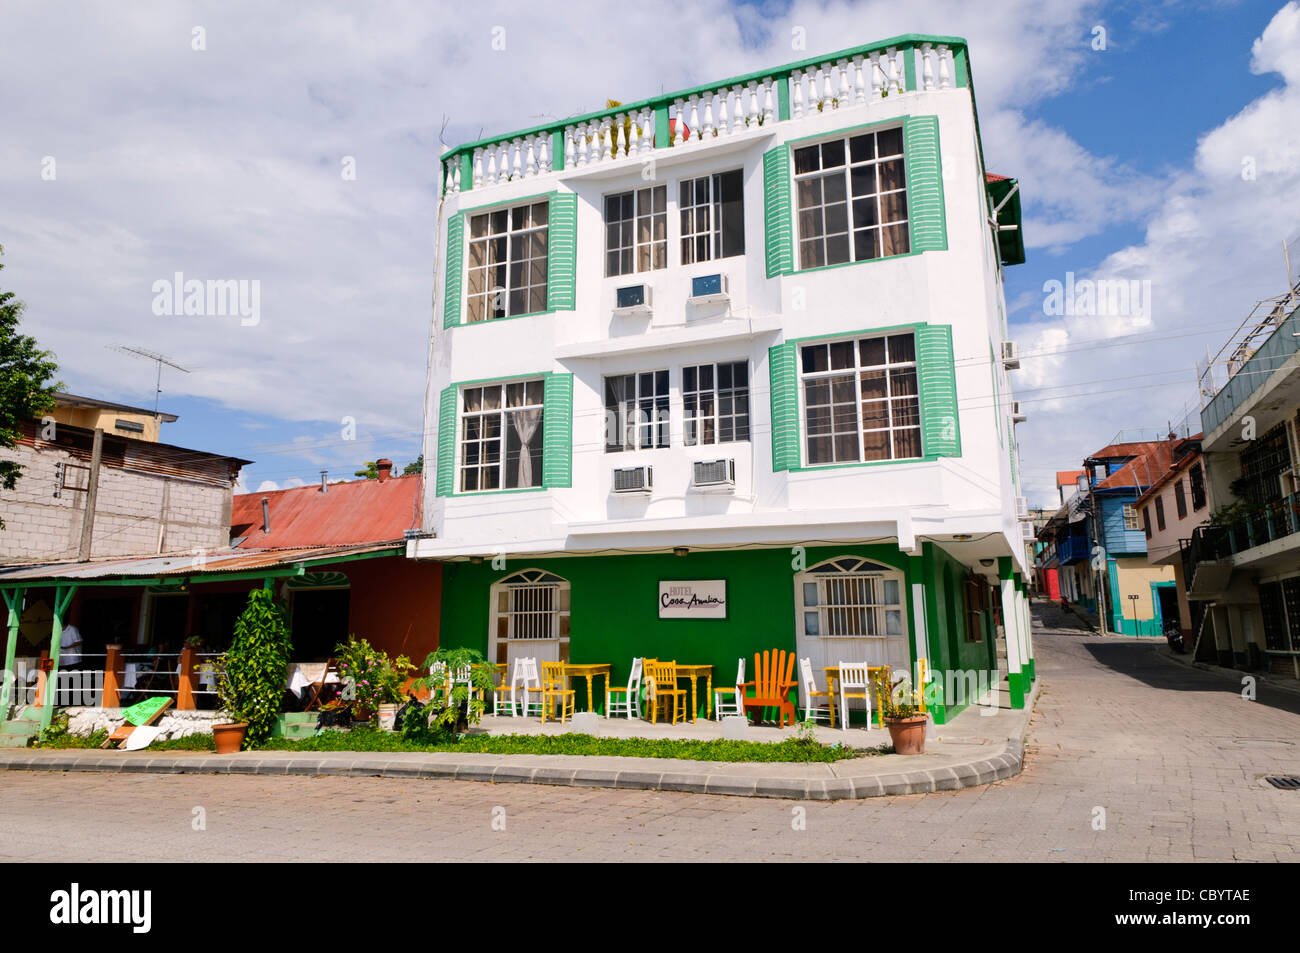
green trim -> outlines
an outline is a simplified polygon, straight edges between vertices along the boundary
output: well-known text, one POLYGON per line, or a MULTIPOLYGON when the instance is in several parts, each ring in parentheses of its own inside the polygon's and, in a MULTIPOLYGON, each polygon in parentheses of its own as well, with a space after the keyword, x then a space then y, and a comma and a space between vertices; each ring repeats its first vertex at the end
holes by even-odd
POLYGON ((886 334, 897 331, 925 328, 929 326, 927 322, 911 323, 887 326, 879 328, 863 329, 848 331, 834 332, 791 339, 789 343, 800 345, 819 340, 841 340, 860 337, 866 335, 886 334))
POLYGON ((577 197, 574 192, 552 194, 549 204, 547 243, 548 266, 547 277, 547 305, 550 310, 571 310, 575 309, 576 283, 577 197))
POLYGON ((465 497, 487 495, 496 496, 501 495, 518 493, 541 492, 547 489, 546 487, 529 487, 527 488, 511 488, 495 490, 463 491, 456 491, 446 495, 458 497, 465 497))
POLYGON ((669 148, 671 144, 669 108, 668 101, 656 106, 654 111, 655 119, 655 133, 654 142, 657 148, 669 148))
POLYGON ((550 153, 551 157, 551 167, 553 172, 563 171, 565 167, 565 153, 564 130, 560 129, 553 131, 551 137, 550 153))
POLYGON ((916 59, 914 49, 909 48, 904 51, 904 91, 916 91, 920 89, 916 67, 916 59))
POLYGON ((764 214, 766 277, 771 278, 791 274, 794 270, 793 225, 791 198, 791 153, 788 145, 780 145, 769 150, 763 155, 764 185, 764 214))
POLYGON ((921 253, 917 251, 908 251, 910 252, 892 255, 826 265, 795 269, 795 273, 802 275, 835 269, 864 265, 877 262, 895 261, 904 258, 915 257, 921 253))
POLYGON ((967 49, 964 44, 953 49, 954 59, 954 83, 959 88, 966 88, 970 86, 968 55, 967 49))
POLYGON ((549 373, 544 379, 542 481, 541 489, 572 487, 572 419, 574 374, 549 373))
POLYGON ((1025 708, 1026 680, 1023 670, 1019 672, 1008 672, 1008 684, 1010 700, 1010 708, 1015 709, 1021 709, 1025 708))
POLYGON ((472 153, 464 153, 461 157, 461 191, 467 191, 472 190, 473 182, 472 153))
POLYGON ((11 696, 11 688, 14 680, 10 673, 13 672, 16 653, 16 646, 21 620, 21 610, 25 588, 21 586, 0 591, 3 595, 7 611, 7 636, 4 659, 4 668, 0 675, 0 720, 8 719, 11 696))
POLYGON ((454 488, 456 413, 459 386, 453 383, 444 388, 440 393, 437 460, 435 496, 450 496, 454 488))
POLYGON ((536 203, 541 200, 549 200, 558 193, 557 189, 515 198, 504 198, 460 210, 458 214, 469 216, 474 214, 536 203))
POLYGON ((911 250, 920 252, 946 250, 948 246, 947 239, 938 120, 937 116, 906 116, 904 122, 905 155, 909 228, 911 233, 911 250))
POLYGON ((772 471, 793 470, 798 469, 801 462, 797 361, 797 341, 788 342, 769 348, 769 381, 772 435, 772 471))
POLYGON ((464 232, 465 212, 460 212, 449 219, 447 229, 446 260, 446 274, 444 294, 444 305, 443 328, 448 329, 461 324, 462 302, 462 293, 464 277, 464 249, 465 241, 464 232))

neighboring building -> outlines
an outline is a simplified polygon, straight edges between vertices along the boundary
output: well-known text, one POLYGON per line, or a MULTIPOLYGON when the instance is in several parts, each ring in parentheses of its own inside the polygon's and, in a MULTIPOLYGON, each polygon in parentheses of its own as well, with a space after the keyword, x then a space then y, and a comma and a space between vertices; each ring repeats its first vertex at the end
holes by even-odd
POLYGON ((1195 528, 1183 557, 1191 600, 1208 604, 1210 621, 1197 634, 1199 659, 1216 659, 1221 665, 1264 670, 1288 678, 1300 678, 1300 488, 1300 320, 1297 316, 1300 286, 1298 282, 1289 294, 1260 302, 1233 336, 1201 372, 1201 391, 1208 399, 1201 412, 1210 509, 1218 515, 1214 523, 1195 528), (1226 367, 1226 381, 1214 373, 1226 367))
MULTIPOLYGON (((1043 545, 1038 554, 1038 568, 1040 575, 1040 589, 1048 598, 1078 605, 1088 613, 1097 612, 1096 577, 1091 565, 1093 543, 1088 524, 1087 498, 1074 491, 1051 517, 1037 536, 1043 545)), ((1085 471, 1077 471, 1080 476, 1085 471)))
MULTIPOLYGON (((438 229, 440 271, 426 418, 437 423, 423 450, 437 476, 426 485, 421 539, 411 541, 411 558, 444 561, 443 636, 503 662, 519 656, 612 663, 617 684, 636 655, 712 664, 715 683, 728 683, 740 658, 768 648, 793 649, 819 667, 858 659, 912 670, 921 658, 937 674, 996 671, 995 617, 1007 620, 1011 703, 1020 705, 1033 673, 1024 594, 1027 569, 1014 404, 1006 370, 1017 366, 1004 319, 1003 267, 1024 260, 1017 182, 986 171, 965 41, 910 35, 461 146, 444 154, 438 229)), ((972 700, 949 693, 934 709, 941 722, 972 700)))
POLYGON ((1171 462, 1167 468, 1135 502, 1146 539, 1148 561, 1153 565, 1170 567, 1174 574, 1174 588, 1158 583, 1159 614, 1165 627, 1176 623, 1189 647, 1195 629, 1199 627, 1201 607, 1195 612, 1188 599, 1183 567, 1182 550, 1196 527, 1206 522, 1210 512, 1206 473, 1200 450, 1200 433, 1175 442, 1171 448, 1171 462))
POLYGON ((175 422, 178 418, 175 414, 163 413, 98 399, 63 393, 55 393, 55 406, 47 416, 59 424, 64 424, 88 430, 103 429, 105 433, 152 442, 159 442, 161 423, 175 422))
MULTIPOLYGON (((157 441, 157 424, 150 412, 87 398, 59 395, 50 419, 24 422, 17 447, 0 450, 0 458, 18 461, 25 468, 15 491, 0 491, 0 510, 6 525, 0 536, 0 565, 218 549, 228 545, 228 530, 235 483, 246 460, 168 445, 157 441), (70 421, 101 426, 118 421, 142 427, 141 431, 103 429, 96 460, 96 430, 70 421)), ((161 420, 176 420, 170 413, 161 420)))

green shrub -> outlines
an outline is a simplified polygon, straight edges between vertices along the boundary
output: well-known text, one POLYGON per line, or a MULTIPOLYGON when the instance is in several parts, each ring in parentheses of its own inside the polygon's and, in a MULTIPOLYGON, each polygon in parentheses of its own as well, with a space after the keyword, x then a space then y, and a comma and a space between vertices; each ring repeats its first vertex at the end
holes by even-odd
POLYGON ((284 609, 276 603, 270 589, 250 590, 247 606, 237 620, 230 648, 217 666, 217 690, 221 709, 235 722, 246 722, 248 726, 243 744, 245 750, 260 747, 266 742, 279 715, 285 686, 285 675, 291 654, 290 634, 284 609))

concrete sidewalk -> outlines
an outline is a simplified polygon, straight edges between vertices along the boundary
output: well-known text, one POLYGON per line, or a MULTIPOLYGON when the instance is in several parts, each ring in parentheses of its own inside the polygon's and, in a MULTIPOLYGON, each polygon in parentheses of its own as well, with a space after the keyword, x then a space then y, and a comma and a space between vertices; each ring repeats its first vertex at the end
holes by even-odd
MULTIPOLYGON (((81 771, 112 773, 376 776, 412 779, 445 779, 824 800, 834 800, 926 793, 984 785, 1019 774, 1023 762, 1024 738, 1038 686, 1021 710, 998 709, 991 717, 972 707, 948 725, 936 727, 937 738, 927 742, 927 753, 919 756, 876 755, 833 763, 730 763, 627 757, 511 755, 447 752, 311 752, 263 751, 224 756, 200 752, 0 749, 0 770, 81 771)), ((857 731, 833 733, 855 743, 878 742, 880 734, 857 731)))

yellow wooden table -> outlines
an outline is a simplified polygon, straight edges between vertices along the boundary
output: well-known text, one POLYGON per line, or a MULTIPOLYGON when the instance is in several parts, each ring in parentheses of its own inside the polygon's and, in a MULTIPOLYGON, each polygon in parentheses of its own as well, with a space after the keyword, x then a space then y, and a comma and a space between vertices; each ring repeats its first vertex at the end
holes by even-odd
POLYGON ((564 669, 566 677, 570 680, 570 688, 573 676, 585 676, 587 689, 588 711, 597 712, 596 700, 593 691, 593 678, 600 674, 605 678, 607 690, 609 686, 612 667, 609 663, 565 663, 564 669))
POLYGON ((700 678, 705 678, 707 682, 706 695, 706 719, 712 717, 713 694, 712 683, 713 665, 694 665, 677 663, 676 668, 679 679, 686 678, 690 679, 691 697, 691 711, 692 721, 698 721, 697 692, 697 683, 700 678))
MULTIPOLYGON (((822 668, 826 675, 831 713, 830 718, 830 727, 835 727, 836 697, 836 686, 839 680, 839 666, 831 666, 822 668)), ((883 666, 868 666, 867 672, 869 681, 874 681, 877 686, 877 700, 880 700, 880 691, 882 684, 887 692, 890 688, 890 674, 893 670, 890 665, 883 666)), ((876 708, 878 726, 883 724, 883 717, 880 704, 876 704, 876 708)))

